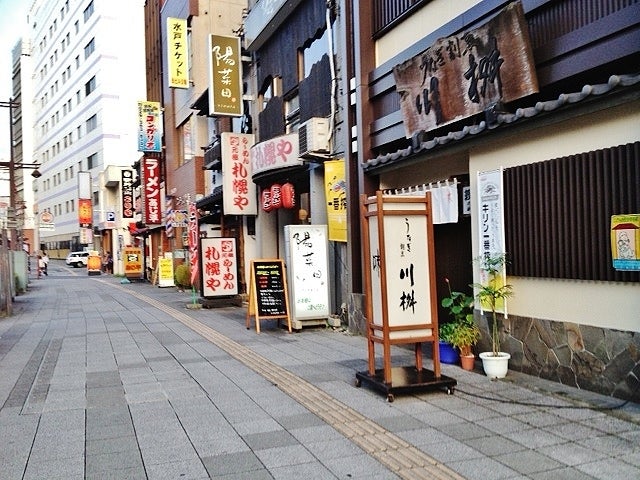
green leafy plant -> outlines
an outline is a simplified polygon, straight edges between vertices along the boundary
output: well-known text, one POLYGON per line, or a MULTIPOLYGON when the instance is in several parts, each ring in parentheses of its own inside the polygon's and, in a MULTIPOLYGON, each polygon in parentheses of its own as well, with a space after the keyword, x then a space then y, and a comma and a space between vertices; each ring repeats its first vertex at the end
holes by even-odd
POLYGON ((174 274, 174 278, 176 285, 180 288, 188 288, 191 286, 190 277, 190 270, 188 264, 181 264, 176 267, 174 274))
POLYGON ((462 292, 452 291, 449 279, 445 278, 449 291, 449 296, 442 299, 441 306, 447 309, 452 321, 442 324, 439 328, 439 334, 441 339, 449 343, 458 349, 462 355, 470 355, 472 346, 478 342, 481 334, 477 325, 475 324, 473 315, 474 301, 473 297, 462 292))
POLYGON ((513 296, 513 286, 509 284, 501 284, 501 273, 507 262, 506 254, 491 254, 478 257, 475 260, 478 264, 481 271, 485 273, 487 277, 485 282, 481 283, 475 283, 472 285, 476 290, 475 297, 483 306, 487 306, 492 313, 491 339, 492 343, 492 356, 499 356, 500 348, 500 331, 497 318, 497 307, 500 301, 513 296))

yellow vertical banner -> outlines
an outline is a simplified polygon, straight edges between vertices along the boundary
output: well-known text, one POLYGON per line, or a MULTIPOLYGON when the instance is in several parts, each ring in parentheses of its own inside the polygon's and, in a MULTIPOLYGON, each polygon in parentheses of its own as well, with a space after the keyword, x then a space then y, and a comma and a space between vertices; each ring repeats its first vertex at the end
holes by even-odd
POLYGON ((189 88, 189 69, 187 29, 187 21, 183 19, 169 17, 167 20, 167 41, 168 77, 169 87, 178 88, 189 88))
POLYGON ((325 174, 325 184, 327 204, 328 234, 328 240, 332 241, 347 242, 347 194, 345 168, 345 163, 344 159, 328 161, 324 162, 325 174))

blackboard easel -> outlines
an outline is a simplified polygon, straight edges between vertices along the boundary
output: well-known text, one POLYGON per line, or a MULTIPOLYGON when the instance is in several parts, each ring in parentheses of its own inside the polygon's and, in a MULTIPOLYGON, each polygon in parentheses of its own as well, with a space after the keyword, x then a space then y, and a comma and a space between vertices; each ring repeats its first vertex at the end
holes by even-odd
POLYGON ((251 261, 249 289, 249 306, 247 310, 246 329, 250 329, 250 317, 255 316, 256 332, 260 333, 260 320, 286 319, 289 333, 293 332, 290 317, 287 285, 283 259, 262 259, 251 261))

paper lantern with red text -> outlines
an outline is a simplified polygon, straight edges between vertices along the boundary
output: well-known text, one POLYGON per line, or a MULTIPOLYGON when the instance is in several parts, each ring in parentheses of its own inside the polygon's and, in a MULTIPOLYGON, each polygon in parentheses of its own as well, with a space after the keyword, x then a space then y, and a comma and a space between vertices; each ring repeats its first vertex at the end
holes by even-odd
POLYGON ((268 212, 270 212, 273 208, 273 207, 271 199, 271 192, 269 188, 265 188, 262 192, 261 203, 263 211, 268 212))
POLYGON ((288 182, 283 184, 281 188, 282 206, 287 209, 291 209, 295 207, 295 188, 293 184, 288 182))
POLYGON ((273 209, 277 209, 282 207, 282 202, 281 185, 276 183, 274 183, 271 187, 271 202, 273 209))

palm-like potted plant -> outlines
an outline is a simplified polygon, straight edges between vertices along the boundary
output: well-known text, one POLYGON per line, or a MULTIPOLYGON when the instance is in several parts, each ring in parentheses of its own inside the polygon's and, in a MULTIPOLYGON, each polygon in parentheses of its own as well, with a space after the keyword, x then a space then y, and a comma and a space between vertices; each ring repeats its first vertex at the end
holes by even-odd
POLYGON ((473 297, 462 292, 452 291, 448 278, 445 278, 449 291, 449 296, 442 299, 441 304, 444 308, 448 309, 449 314, 453 320, 441 326, 439 331, 441 339, 447 342, 459 350, 462 367, 468 370, 472 370, 474 365, 475 358, 472 351, 472 347, 477 343, 480 338, 480 330, 474 321, 473 314, 474 301, 473 297))
POLYGON ((483 255, 477 259, 480 270, 487 276, 482 283, 476 283, 472 285, 476 290, 475 297, 483 307, 486 306, 491 313, 491 335, 492 351, 480 353, 485 374, 492 378, 505 378, 507 371, 510 354, 500 350, 500 325, 498 321, 497 312, 500 303, 513 295, 513 286, 502 282, 502 272, 507 262, 506 253, 483 255))

